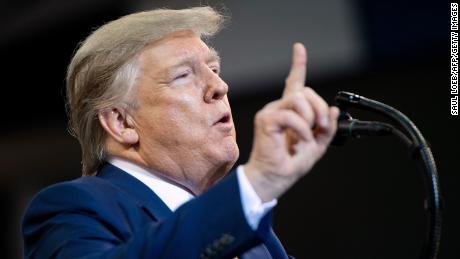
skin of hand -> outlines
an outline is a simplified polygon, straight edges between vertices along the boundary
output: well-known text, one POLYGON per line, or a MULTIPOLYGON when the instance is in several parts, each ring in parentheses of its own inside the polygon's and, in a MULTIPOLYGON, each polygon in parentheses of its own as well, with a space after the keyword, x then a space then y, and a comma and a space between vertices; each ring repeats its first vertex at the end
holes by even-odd
POLYGON ((330 107, 313 89, 305 86, 307 59, 306 49, 302 43, 294 43, 293 48, 293 55, 291 68, 286 81, 282 98, 269 103, 256 114, 254 121, 254 137, 253 146, 249 160, 244 166, 244 170, 249 181, 263 202, 266 202, 278 198, 302 177, 307 174, 318 160, 323 156, 337 129, 337 118, 340 110, 336 107, 330 107))

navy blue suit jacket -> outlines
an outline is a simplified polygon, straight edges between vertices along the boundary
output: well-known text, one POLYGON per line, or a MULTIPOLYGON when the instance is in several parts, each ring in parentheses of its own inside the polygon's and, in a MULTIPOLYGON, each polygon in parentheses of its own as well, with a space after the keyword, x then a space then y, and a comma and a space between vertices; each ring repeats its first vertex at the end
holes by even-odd
POLYGON ((38 193, 31 202, 25 213, 22 226, 25 258, 231 258, 235 256, 242 258, 287 258, 285 251, 271 228, 271 213, 267 214, 261 221, 257 230, 253 231, 247 223, 241 204, 238 181, 235 172, 231 172, 229 176, 205 193, 181 206, 174 213, 161 201, 159 197, 140 181, 113 165, 106 164, 96 176, 85 177, 51 186, 38 193))

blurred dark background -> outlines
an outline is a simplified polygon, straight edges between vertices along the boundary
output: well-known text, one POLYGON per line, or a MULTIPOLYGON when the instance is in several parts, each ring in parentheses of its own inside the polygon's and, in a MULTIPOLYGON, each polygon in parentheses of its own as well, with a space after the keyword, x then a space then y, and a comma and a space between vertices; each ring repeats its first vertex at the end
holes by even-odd
MULTIPOLYGON (((446 202, 440 258, 459 258, 460 180, 458 165, 459 135, 458 117, 450 116, 450 3, 442 1, 300 1, 224 1, 68 0, 44 0, 10 1, 2 0, 0 4, 1 110, 0 158, 1 258, 21 258, 20 220, 26 204, 39 189, 56 182, 80 177, 80 154, 78 142, 67 133, 64 103, 64 82, 66 67, 78 42, 86 37, 97 26, 131 12, 159 7, 181 8, 208 3, 232 15, 231 23, 212 41, 223 57, 223 76, 230 85, 230 95, 241 152, 239 163, 244 163, 248 158, 252 142, 252 120, 255 112, 268 102, 280 97, 290 62, 292 42, 299 41, 306 43, 309 53, 308 83, 331 104, 336 91, 345 90, 379 100, 399 109, 413 120, 431 144, 438 166, 443 194, 446 202)), ((275 212, 275 229, 288 252, 298 258, 418 258, 425 233, 426 220, 423 208, 424 191, 422 177, 403 145, 393 137, 354 140, 339 148, 332 148, 310 173, 281 198, 275 212)), ((362 119, 382 119, 369 113, 351 111, 354 117, 362 119)))

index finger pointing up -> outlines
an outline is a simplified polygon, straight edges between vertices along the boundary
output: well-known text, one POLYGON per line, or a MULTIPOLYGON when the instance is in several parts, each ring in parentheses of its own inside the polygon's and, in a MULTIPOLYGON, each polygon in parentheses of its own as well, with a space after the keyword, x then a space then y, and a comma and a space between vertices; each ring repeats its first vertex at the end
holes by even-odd
POLYGON ((295 43, 293 46, 293 50, 292 63, 290 71, 288 76, 286 80, 286 84, 283 95, 289 94, 290 92, 295 91, 301 89, 305 86, 306 73, 307 65, 307 55, 305 47, 302 43, 295 43))

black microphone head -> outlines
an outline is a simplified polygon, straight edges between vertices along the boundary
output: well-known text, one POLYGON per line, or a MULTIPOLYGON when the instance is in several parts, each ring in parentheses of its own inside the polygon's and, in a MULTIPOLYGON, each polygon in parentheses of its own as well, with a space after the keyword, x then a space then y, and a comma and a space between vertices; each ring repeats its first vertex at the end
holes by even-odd
POLYGON ((357 120, 352 118, 350 114, 342 110, 341 109, 337 122, 337 130, 335 135, 330 145, 337 146, 343 146, 348 138, 355 138, 355 139, 367 136, 382 136, 391 135, 393 132, 393 127, 389 124, 377 121, 363 121, 357 120))
POLYGON ((353 119, 350 114, 345 111, 341 109, 340 113, 337 120, 338 122, 338 127, 335 135, 330 145, 335 146, 343 146, 348 138, 347 128, 349 126, 344 124, 347 124, 343 122, 351 121, 353 119))
POLYGON ((358 95, 350 92, 343 91, 339 91, 336 95, 335 97, 335 101, 338 105, 340 108, 344 109, 349 106, 353 106, 353 104, 359 103, 361 99, 361 96, 358 95))

